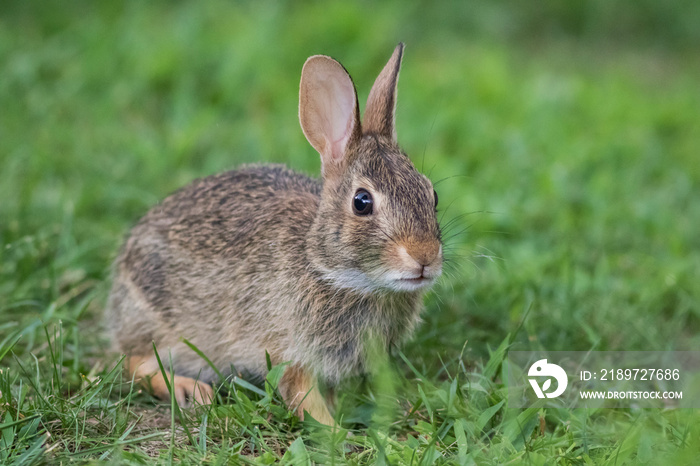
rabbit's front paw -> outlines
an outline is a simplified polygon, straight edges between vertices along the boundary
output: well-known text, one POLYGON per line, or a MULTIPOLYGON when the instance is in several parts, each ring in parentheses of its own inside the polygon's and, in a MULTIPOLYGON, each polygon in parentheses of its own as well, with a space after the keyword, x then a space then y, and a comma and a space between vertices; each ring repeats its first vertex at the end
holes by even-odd
POLYGON ((328 409, 327 401, 319 390, 315 378, 306 370, 297 364, 286 368, 278 387, 281 395, 289 408, 295 410, 300 419, 304 420, 306 413, 322 424, 333 426, 337 425, 334 420, 328 409))
MULTIPOLYGON (((180 407, 189 407, 196 404, 200 405, 211 404, 214 394, 212 387, 208 384, 189 377, 175 375, 173 380, 169 375, 169 381, 172 385, 175 399, 180 407)), ((161 399, 170 399, 170 393, 164 379, 162 374, 158 373, 151 377, 150 381, 150 385, 153 395, 161 399)))
MULTIPOLYGON (((156 397, 165 400, 170 399, 170 392, 163 373, 158 368, 157 362, 154 357, 143 357, 135 356, 128 359, 127 369, 131 373, 134 380, 139 381, 156 397)), ((188 407, 198 403, 200 405, 211 404, 214 397, 214 392, 210 384, 188 377, 175 375, 174 378, 167 370, 164 375, 168 377, 168 381, 172 386, 174 396, 179 406, 184 407, 188 407)))
MULTIPOLYGON (((174 395, 176 400, 181 407, 189 407, 195 404, 202 405, 211 404, 214 396, 214 393, 211 385, 188 377, 180 376, 175 376, 173 384, 174 395)), ((166 387, 165 395, 169 396, 166 387)))

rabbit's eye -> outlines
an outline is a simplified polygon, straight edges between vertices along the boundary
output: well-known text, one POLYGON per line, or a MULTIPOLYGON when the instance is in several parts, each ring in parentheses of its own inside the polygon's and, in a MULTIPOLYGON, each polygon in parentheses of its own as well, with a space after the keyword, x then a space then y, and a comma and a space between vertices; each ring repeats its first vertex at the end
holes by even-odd
POLYGON ((363 216, 371 214, 373 210, 373 200, 371 194, 367 190, 363 189, 358 189, 355 194, 353 200, 353 209, 355 214, 363 216))
POLYGON ((438 204, 438 195, 436 191, 434 189, 434 194, 435 208, 437 208, 438 204))

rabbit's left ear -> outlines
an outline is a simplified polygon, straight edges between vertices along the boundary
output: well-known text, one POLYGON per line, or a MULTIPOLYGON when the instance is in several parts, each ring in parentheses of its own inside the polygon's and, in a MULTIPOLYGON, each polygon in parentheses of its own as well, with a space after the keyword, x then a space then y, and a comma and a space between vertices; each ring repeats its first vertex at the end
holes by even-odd
POLYGON ((399 43, 395 49, 390 59, 382 71, 377 78, 370 92, 363 120, 363 127, 364 133, 368 134, 372 133, 388 137, 396 143, 395 117, 395 113, 397 89, 397 85, 404 47, 404 43, 399 43))

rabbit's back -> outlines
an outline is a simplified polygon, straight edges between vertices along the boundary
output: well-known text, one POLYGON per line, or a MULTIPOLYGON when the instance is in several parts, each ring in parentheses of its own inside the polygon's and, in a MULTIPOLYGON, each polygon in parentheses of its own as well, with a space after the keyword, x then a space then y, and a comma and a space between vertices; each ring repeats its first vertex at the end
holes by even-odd
POLYGON ((282 165, 255 165, 200 179, 176 192, 150 211, 139 224, 158 229, 166 226, 169 244, 196 252, 198 257, 205 259, 245 258, 250 255, 269 250, 270 242, 275 240, 303 242, 304 230, 301 237, 292 235, 300 228, 308 229, 313 221, 318 204, 321 188, 319 181, 290 170, 282 165))
MULTIPOLYGON (((198 180, 176 192, 149 211, 133 229, 116 263, 115 284, 110 297, 109 312, 114 341, 122 352, 148 353, 153 340, 162 348, 177 349, 176 362, 184 374, 201 367, 201 361, 193 351, 183 351, 179 338, 184 336, 210 357, 240 354, 237 367, 243 369, 264 366, 264 355, 271 343, 284 347, 290 319, 284 316, 284 306, 265 303, 270 296, 279 296, 286 279, 303 274, 306 261, 305 240, 317 209, 321 188, 320 182, 277 165, 247 167, 198 180)), ((222 359, 221 366, 229 364, 222 359)))

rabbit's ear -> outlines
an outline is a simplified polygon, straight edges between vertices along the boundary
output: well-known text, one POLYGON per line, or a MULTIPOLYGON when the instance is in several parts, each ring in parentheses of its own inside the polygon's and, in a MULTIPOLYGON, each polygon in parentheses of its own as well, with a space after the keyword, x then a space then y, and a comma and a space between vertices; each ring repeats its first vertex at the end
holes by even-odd
POLYGON ((389 137, 392 141, 396 142, 396 135, 394 114, 396 105, 397 85, 404 47, 404 43, 399 43, 395 49, 390 59, 376 80, 370 92, 367 103, 363 123, 365 133, 372 133, 389 137))
POLYGON ((309 58, 303 68, 300 86, 299 117, 302 129, 308 141, 321 155, 323 176, 325 176, 343 166, 348 147, 361 138, 361 126, 359 118, 359 110, 355 88, 350 76, 340 63, 329 57, 318 55, 309 58))

